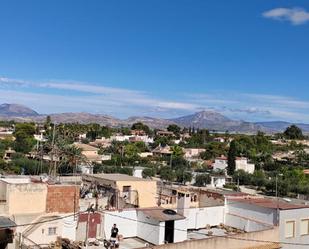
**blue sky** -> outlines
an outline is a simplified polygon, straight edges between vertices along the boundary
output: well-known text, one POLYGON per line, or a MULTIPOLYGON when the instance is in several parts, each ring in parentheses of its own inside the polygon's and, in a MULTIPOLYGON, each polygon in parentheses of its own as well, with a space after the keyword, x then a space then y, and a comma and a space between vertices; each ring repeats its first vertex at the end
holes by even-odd
POLYGON ((270 120, 284 120, 296 122, 309 122, 309 2, 305 0, 250 0, 200 1, 179 0, 81 1, 77 0, 29 1, 4 0, 0 2, 0 102, 25 104, 41 113, 88 111, 94 113, 101 113, 124 117, 135 115, 143 115, 161 117, 174 117, 206 109, 218 111, 232 118, 251 121, 270 120))

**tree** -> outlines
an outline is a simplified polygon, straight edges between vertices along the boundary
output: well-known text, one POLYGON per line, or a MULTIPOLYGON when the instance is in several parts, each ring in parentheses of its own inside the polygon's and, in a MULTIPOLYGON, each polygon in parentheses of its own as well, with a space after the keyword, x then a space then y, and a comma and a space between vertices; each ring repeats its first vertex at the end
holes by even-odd
POLYGON ((131 130, 143 130, 146 134, 150 134, 150 128, 146 125, 141 122, 136 122, 138 123, 134 123, 131 127, 131 130))
POLYGON ((284 136, 288 139, 303 139, 304 137, 301 129, 295 125, 291 125, 290 127, 286 128, 286 130, 284 132, 284 136))
POLYGON ((210 175, 208 174, 198 174, 197 176, 196 174, 195 180, 195 184, 193 185, 200 187, 207 186, 205 185, 210 184, 211 180, 210 175))
POLYGON ((154 168, 145 168, 142 172, 143 179, 144 178, 146 178, 155 176, 156 171, 155 170, 154 168))
POLYGON ((230 147, 228 153, 228 164, 227 171, 229 175, 233 175, 234 172, 236 167, 235 162, 235 161, 237 154, 236 141, 234 140, 230 143, 230 147))
POLYGON ((140 149, 135 145, 137 144, 131 143, 126 145, 125 146, 124 150, 126 158, 128 159, 129 163, 133 163, 134 161, 138 160, 139 157, 138 154, 140 151, 140 149))
POLYGON ((178 125, 174 124, 172 124, 167 127, 167 131, 172 132, 178 137, 180 133, 181 129, 178 125))
POLYGON ((26 123, 18 123, 20 124, 16 124, 14 133, 13 134, 15 138, 14 144, 14 148, 17 152, 28 153, 32 150, 36 142, 33 135, 35 134, 35 128, 34 124, 26 123))
POLYGON ((169 167, 162 167, 160 171, 160 175, 162 180, 169 181, 174 181, 176 176, 175 177, 175 172, 169 167))
POLYGON ((69 172, 76 172, 76 166, 81 163, 87 163, 86 157, 82 154, 82 149, 77 147, 73 145, 64 145, 61 149, 61 153, 62 163, 67 166, 69 167, 69 172))
POLYGON ((184 154, 182 147, 181 147, 177 145, 171 147, 172 153, 173 156, 178 157, 183 156, 184 154))
POLYGON ((185 184, 186 182, 190 182, 192 179, 192 173, 187 171, 182 170, 184 169, 180 169, 176 171, 176 180, 177 182, 185 184))

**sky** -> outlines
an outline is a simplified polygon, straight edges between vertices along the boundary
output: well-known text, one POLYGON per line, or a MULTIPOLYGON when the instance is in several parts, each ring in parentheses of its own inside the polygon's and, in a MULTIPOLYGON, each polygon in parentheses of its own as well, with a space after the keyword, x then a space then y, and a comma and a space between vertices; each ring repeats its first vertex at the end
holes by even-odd
POLYGON ((148 116, 170 118, 189 114, 203 110, 214 110, 234 119, 253 121, 281 120, 295 122, 309 122, 309 0, 208 0, 117 0, 113 1, 97 0, 88 1, 80 0, 29 0, 25 1, 1 0, 0 5, 0 103, 16 103, 25 105, 41 113, 70 112, 86 112, 107 114, 122 118, 130 116, 148 116))

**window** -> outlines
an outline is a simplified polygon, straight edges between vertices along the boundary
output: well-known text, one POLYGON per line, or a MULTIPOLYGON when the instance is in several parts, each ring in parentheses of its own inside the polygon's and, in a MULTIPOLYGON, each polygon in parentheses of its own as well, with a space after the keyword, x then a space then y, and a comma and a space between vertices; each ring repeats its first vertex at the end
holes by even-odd
POLYGON ((295 235, 295 221, 286 221, 285 226, 285 237, 288 238, 293 238, 295 235))
POLYGON ((56 232, 57 228, 55 227, 49 227, 48 230, 48 235, 56 235, 56 232))
POLYGON ((123 192, 130 192, 131 188, 131 186, 123 186, 123 192))
POLYGON ((303 235, 309 235, 309 219, 302 219, 300 222, 300 234, 303 235))

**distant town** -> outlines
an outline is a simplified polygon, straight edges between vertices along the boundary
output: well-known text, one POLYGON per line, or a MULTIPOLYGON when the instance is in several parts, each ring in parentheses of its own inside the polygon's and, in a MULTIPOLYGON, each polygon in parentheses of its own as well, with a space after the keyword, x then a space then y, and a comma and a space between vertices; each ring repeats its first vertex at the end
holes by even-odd
POLYGON ((162 249, 187 248, 299 248, 308 244, 309 226, 309 137, 296 125, 290 125, 282 132, 265 133, 261 130, 255 133, 223 132, 192 126, 182 126, 172 123, 161 129, 154 129, 141 122, 136 122, 129 126, 115 127, 91 123, 85 124, 55 122, 50 115, 40 122, 4 120, 0 122, 0 236, 2 248, 125 248, 158 248, 162 249))

